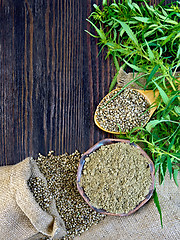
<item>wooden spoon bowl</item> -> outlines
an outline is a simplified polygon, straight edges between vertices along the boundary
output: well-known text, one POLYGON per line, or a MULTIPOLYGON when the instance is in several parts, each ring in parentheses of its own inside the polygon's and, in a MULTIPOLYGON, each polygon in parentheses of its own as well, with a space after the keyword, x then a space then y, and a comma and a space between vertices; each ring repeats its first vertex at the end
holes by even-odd
POLYGON ((82 155, 78 168, 77 177, 77 187, 79 192, 87 204, 94 210, 99 213, 106 215, 123 216, 127 216, 135 212, 147 202, 152 196, 154 190, 155 172, 155 168, 153 162, 145 152, 137 145, 133 143, 132 142, 131 144, 129 140, 119 139, 106 139, 102 140, 97 143, 82 155), (150 187, 149 192, 143 201, 142 201, 133 209, 127 213, 118 213, 120 214, 108 212, 104 209, 98 209, 90 204, 90 200, 84 191, 83 187, 80 184, 82 174, 84 165, 87 157, 93 152, 100 148, 101 146, 106 145, 117 143, 119 143, 117 142, 128 143, 134 146, 139 149, 140 149, 142 155, 148 160, 151 174, 152 179, 152 183, 150 187))
MULTIPOLYGON (((138 92, 142 95, 143 95, 145 99, 146 99, 149 104, 150 105, 154 104, 157 97, 158 97, 159 93, 159 92, 157 89, 154 94, 153 90, 146 90, 132 89, 138 92)), ((114 134, 125 134, 125 132, 118 132, 110 131, 106 129, 103 128, 100 124, 97 119, 97 108, 94 115, 94 121, 97 126, 102 130, 109 133, 114 134)), ((147 123, 153 114, 154 112, 157 108, 157 106, 155 106, 149 109, 149 117, 145 123, 142 127, 144 127, 147 123)), ((122 90, 117 88, 113 90, 109 93, 101 100, 100 105, 102 101, 105 101, 103 100, 109 96, 109 94, 110 94, 115 91, 120 90, 118 91, 122 90)))

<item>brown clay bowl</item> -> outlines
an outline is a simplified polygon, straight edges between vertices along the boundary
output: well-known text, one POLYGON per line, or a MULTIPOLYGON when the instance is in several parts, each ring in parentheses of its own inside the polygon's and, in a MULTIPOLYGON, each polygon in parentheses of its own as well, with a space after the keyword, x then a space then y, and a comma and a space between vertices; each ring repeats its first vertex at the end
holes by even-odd
POLYGON ((123 216, 127 216, 135 212, 147 202, 152 196, 154 188, 155 174, 155 170, 153 162, 145 152, 137 145, 133 143, 132 142, 131 144, 129 140, 117 139, 106 139, 102 140, 97 143, 82 155, 78 168, 77 175, 77 187, 79 192, 85 201, 91 208, 99 213, 106 215, 123 216), (98 209, 90 204, 90 201, 88 197, 84 191, 83 187, 80 185, 80 181, 83 169, 84 163, 85 165, 86 157, 87 157, 93 152, 100 148, 101 146, 110 144, 117 143, 117 142, 130 143, 128 144, 132 145, 140 149, 142 155, 148 160, 151 173, 152 181, 152 183, 150 187, 148 195, 146 196, 144 200, 139 203, 136 207, 127 213, 123 213, 119 214, 108 212, 104 209, 98 209))

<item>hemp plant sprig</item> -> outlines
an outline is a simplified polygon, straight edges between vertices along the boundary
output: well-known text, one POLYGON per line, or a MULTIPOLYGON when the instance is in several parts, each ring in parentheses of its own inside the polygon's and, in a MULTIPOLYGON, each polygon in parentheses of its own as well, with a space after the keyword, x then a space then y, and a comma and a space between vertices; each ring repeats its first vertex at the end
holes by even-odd
MULTIPOLYGON (((97 33, 98 43, 101 47, 101 49, 106 48, 108 57, 112 55, 117 72, 120 68, 120 62, 124 62, 123 69, 127 66, 131 68, 134 71, 147 73, 148 71, 149 74, 156 69, 157 65, 163 67, 163 69, 159 68, 163 74, 167 75, 166 72, 169 63, 173 67, 179 64, 178 60, 180 57, 180 22, 178 22, 180 15, 180 9, 178 6, 178 0, 175 6, 163 6, 160 4, 154 7, 148 5, 145 0, 143 5, 137 5, 136 1, 126 0, 122 0, 122 3, 114 1, 108 7, 107 1, 103 1, 104 5, 101 11, 100 7, 94 4, 95 10, 90 16, 88 20, 94 28, 97 33)), ((110 86, 111 91, 116 83, 117 75, 116 75, 110 86)), ((89 34, 94 37, 90 32, 89 34)))
MULTIPOLYGON (((95 30, 98 36, 88 33, 93 37, 98 37, 98 44, 101 48, 100 51, 104 48, 107 53, 106 57, 112 57, 118 73, 120 66, 136 73, 136 77, 140 72, 146 79, 144 90, 150 89, 159 91, 159 96, 156 102, 157 108, 156 112, 152 115, 152 120, 148 123, 146 127, 135 128, 124 135, 118 137, 128 138, 132 142, 144 142, 146 152, 152 157, 155 165, 156 173, 159 172, 160 180, 161 185, 164 181, 165 176, 168 170, 171 179, 172 178, 178 186, 177 177, 180 167, 180 89, 179 91, 180 82, 178 79, 178 71, 180 67, 180 1, 163 6, 162 2, 156 6, 149 6, 145 0, 141 2, 129 0, 113 1, 109 4, 104 0, 102 11, 99 6, 94 5, 95 11, 91 13, 88 20, 95 30)), ((154 200, 160 215, 162 225, 162 215, 156 191, 155 189, 154 196, 154 200)), ((110 92, 116 84, 118 74, 116 74, 110 85, 110 92)))

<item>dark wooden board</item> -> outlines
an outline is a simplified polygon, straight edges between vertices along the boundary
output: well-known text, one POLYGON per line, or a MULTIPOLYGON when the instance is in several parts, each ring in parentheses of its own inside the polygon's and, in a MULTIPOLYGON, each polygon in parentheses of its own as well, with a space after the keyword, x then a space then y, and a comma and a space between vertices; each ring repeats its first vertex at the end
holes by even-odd
MULTIPOLYGON (((101 4, 101 0, 28 0, 0 0, 0 149, 0 165, 15 164, 29 156, 37 157, 38 153, 46 155, 50 149, 54 151, 56 155, 66 152, 72 153, 77 149, 81 152, 85 151, 99 140, 109 136, 108 134, 104 133, 96 127, 93 121, 93 113, 100 100, 107 94, 109 85, 115 73, 111 59, 105 60, 105 55, 104 51, 98 58, 98 49, 96 40, 90 37, 84 30, 92 30, 86 20, 93 8, 93 3, 101 4)), ((160 1, 150 1, 155 4, 160 1)), ((171 1, 164 1, 167 3, 171 1)))

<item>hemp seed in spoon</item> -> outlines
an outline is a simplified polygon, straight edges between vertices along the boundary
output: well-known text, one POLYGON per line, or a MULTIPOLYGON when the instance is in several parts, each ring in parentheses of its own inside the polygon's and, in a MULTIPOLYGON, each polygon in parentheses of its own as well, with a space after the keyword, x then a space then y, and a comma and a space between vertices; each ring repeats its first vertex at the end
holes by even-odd
POLYGON ((119 94, 115 97, 114 97, 119 91, 120 90, 116 90, 107 95, 99 104, 95 113, 95 116, 99 125, 104 129, 113 132, 126 132, 131 130, 136 127, 142 126, 148 121, 150 113, 147 109, 148 109, 150 105, 147 101, 144 96, 137 91, 129 88, 127 88, 124 90, 119 94))

